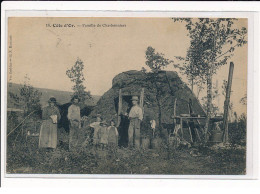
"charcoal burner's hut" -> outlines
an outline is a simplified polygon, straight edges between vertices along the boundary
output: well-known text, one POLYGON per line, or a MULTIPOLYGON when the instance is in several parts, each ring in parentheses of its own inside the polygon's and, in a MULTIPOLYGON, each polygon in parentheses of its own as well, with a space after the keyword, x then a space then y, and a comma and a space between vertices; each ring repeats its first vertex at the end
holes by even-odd
MULTIPOLYGON (((97 114, 101 114, 103 118, 108 121, 112 119, 116 121, 119 127, 119 133, 126 139, 128 127, 127 119, 123 116, 119 120, 118 108, 122 114, 129 112, 131 105, 131 96, 136 95, 140 97, 143 102, 144 117, 143 126, 145 128, 146 124, 151 120, 155 120, 158 127, 159 119, 160 117, 161 125, 171 125, 173 121, 172 117, 174 113, 174 103, 176 98, 176 115, 185 114, 189 114, 189 107, 188 105, 191 98, 194 113, 202 116, 206 115, 199 101, 185 83, 179 77, 176 72, 170 71, 161 71, 156 74, 133 70, 131 71, 123 72, 114 77, 112 84, 112 88, 107 91, 99 100, 90 115, 94 117, 97 114), (119 109, 118 104, 122 104, 119 109), (121 98, 119 98, 119 93, 121 94, 121 98), (143 90, 143 96, 141 95, 143 90)), ((146 129, 141 129, 144 133, 146 129)))

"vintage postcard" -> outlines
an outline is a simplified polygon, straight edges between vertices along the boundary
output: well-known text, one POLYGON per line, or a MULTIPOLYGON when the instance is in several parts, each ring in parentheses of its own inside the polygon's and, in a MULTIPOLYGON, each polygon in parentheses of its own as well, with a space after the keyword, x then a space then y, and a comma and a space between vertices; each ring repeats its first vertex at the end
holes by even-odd
POLYGON ((248 52, 248 18, 216 17, 9 17, 7 36, 7 118, 6 141, 6 175, 39 174, 120 175, 246 175, 247 125, 247 82, 248 52))

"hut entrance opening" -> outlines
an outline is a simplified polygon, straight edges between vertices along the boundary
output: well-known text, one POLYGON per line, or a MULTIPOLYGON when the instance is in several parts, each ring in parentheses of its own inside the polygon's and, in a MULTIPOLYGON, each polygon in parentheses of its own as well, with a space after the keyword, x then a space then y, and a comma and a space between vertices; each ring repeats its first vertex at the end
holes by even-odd
POLYGON ((128 130, 130 121, 129 120, 128 115, 132 106, 132 102, 131 100, 132 96, 130 95, 122 95, 120 98, 120 96, 114 99, 115 109, 118 115, 117 125, 118 129, 119 136, 119 140, 118 142, 119 146, 126 147, 128 146, 128 130))

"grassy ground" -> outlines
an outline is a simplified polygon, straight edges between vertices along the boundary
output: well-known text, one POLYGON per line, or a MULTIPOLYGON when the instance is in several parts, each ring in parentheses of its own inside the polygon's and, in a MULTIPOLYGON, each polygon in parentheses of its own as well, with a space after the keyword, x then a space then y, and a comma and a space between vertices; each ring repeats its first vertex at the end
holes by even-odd
POLYGON ((90 146, 85 147, 72 152, 68 151, 68 146, 67 142, 53 151, 39 150, 37 147, 39 138, 33 137, 24 142, 17 141, 16 144, 9 144, 7 155, 7 173, 18 173, 63 174, 170 174, 175 175, 179 174, 194 175, 236 175, 245 174, 246 160, 245 147, 229 147, 223 148, 213 147, 182 148, 174 150, 163 148, 157 150, 153 149, 141 150, 131 150, 127 148, 119 148, 116 150, 104 150, 96 149, 90 146))

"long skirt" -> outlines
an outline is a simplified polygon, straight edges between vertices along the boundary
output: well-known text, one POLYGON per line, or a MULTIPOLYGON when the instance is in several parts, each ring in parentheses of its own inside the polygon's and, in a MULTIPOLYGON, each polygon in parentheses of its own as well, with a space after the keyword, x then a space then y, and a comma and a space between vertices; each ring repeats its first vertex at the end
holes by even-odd
POLYGON ((44 120, 41 126, 39 138, 39 148, 56 148, 57 146, 57 124, 53 124, 51 119, 47 120, 44 120))

